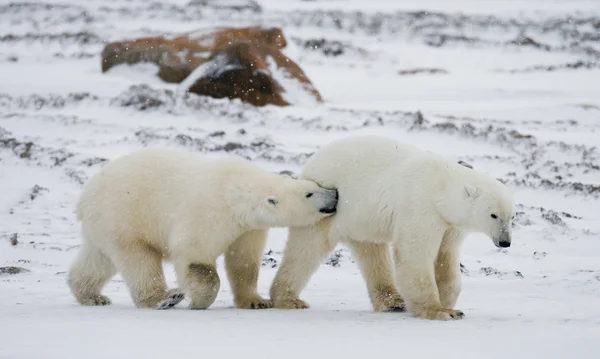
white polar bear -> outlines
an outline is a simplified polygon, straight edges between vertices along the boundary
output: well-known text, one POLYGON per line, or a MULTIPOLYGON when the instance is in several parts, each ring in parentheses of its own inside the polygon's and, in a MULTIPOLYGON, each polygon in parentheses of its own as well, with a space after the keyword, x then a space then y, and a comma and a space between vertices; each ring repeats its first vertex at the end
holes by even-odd
POLYGON ((296 180, 265 171, 241 157, 212 158, 170 149, 143 149, 115 160, 108 164, 85 185, 77 209, 78 219, 82 221, 83 245, 68 274, 68 284, 76 299, 83 305, 110 305, 110 300, 101 294, 102 287, 116 272, 120 272, 137 307, 168 308, 183 300, 183 294, 176 289, 166 290, 161 260, 166 259, 174 263, 178 284, 191 298, 191 309, 206 309, 214 302, 221 284, 214 265, 218 257, 224 253, 226 270, 232 289, 235 305, 240 308, 268 308, 271 304, 257 293, 257 280, 268 229, 272 227, 309 226, 334 213, 337 201, 337 191, 322 188, 313 182, 305 180, 296 180))
POLYGON ((405 304, 414 315, 422 318, 446 320, 463 317, 462 312, 453 309, 461 289, 459 253, 460 246, 466 233, 476 231, 486 233, 498 247, 509 247, 511 242, 511 222, 515 212, 512 191, 495 178, 456 163, 444 157, 385 137, 373 136, 360 136, 334 141, 310 157, 299 178, 315 181, 324 188, 337 188, 339 195, 337 214, 323 220, 316 225, 290 228, 282 263, 271 286, 270 294, 274 307, 283 309, 308 308, 307 304, 299 299, 299 295, 319 265, 339 241, 348 246, 359 265, 366 284, 373 308, 377 311, 404 310, 405 304), (394 274, 389 248, 392 243, 399 293, 394 284, 394 274))

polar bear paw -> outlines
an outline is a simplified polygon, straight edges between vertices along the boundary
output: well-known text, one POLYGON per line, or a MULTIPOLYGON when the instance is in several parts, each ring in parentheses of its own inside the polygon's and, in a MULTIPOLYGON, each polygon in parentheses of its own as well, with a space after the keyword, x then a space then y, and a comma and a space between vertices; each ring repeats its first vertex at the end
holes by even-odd
POLYGON ((185 295, 183 292, 175 291, 168 295, 166 299, 158 303, 158 304, 156 309, 161 310, 169 309, 177 305, 178 304, 184 299, 185 295))
POLYGON ((374 302, 373 306, 375 312, 406 312, 406 307, 405 303, 403 299, 399 294, 395 293, 386 293, 386 294, 376 296, 374 302))
POLYGON ((400 304, 387 307, 384 311, 387 312, 405 312, 406 310, 404 303, 400 303, 400 304))
POLYGON ((439 309, 437 310, 426 310, 422 312, 419 316, 425 319, 436 320, 441 320, 446 321, 463 319, 465 315, 462 311, 458 310, 448 309, 439 309))
POLYGON ((286 299, 274 301, 274 307, 278 309, 308 309, 309 307, 308 303, 298 298, 289 298, 287 299, 286 299))
POLYGON ((89 298, 87 298, 81 301, 81 304, 87 306, 104 306, 109 305, 111 304, 111 300, 107 297, 103 295, 97 295, 89 298))
POLYGON ((236 308, 245 309, 266 309, 274 307, 270 300, 265 299, 258 295, 254 296, 244 298, 237 298, 234 300, 236 308))
POLYGON ((454 310, 446 309, 442 311, 444 318, 445 316, 444 320, 454 320, 463 319, 465 315, 464 314, 463 312, 459 310, 454 310))

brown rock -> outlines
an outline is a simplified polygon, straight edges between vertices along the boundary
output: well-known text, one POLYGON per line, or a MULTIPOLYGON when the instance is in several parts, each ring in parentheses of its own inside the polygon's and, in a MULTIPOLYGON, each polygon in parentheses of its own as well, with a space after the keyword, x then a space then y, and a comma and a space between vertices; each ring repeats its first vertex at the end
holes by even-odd
POLYGON ((284 106, 291 104, 284 96, 287 89, 274 78, 274 70, 283 73, 285 78, 297 80, 303 90, 317 102, 322 102, 322 98, 299 66, 280 51, 288 44, 280 28, 265 28, 257 27, 235 28, 223 27, 200 30, 173 37, 151 37, 108 44, 102 52, 102 71, 105 72, 114 66, 125 63, 132 64, 143 62, 150 62, 159 66, 158 76, 166 82, 181 83, 190 92, 217 98, 239 98, 243 101, 258 106, 269 104, 284 106))

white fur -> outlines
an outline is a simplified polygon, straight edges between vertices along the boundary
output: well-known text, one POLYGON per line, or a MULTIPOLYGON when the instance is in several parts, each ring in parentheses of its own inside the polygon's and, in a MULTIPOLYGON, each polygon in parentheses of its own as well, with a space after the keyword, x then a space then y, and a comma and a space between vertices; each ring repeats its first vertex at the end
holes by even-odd
POLYGON ((282 263, 271 287, 271 298, 277 308, 305 308, 309 306, 297 297, 326 255, 340 242, 346 243, 359 264, 375 310, 383 311, 404 308, 403 296, 409 310, 419 317, 434 319, 462 318, 462 312, 452 309, 460 292, 459 248, 466 233, 475 231, 487 233, 497 246, 510 244, 511 220, 515 212, 512 192, 503 184, 491 176, 460 165, 444 157, 385 137, 373 136, 360 136, 335 141, 322 148, 308 161, 300 178, 312 180, 327 188, 337 188, 340 196, 336 215, 326 219, 313 226, 291 228, 282 263), (391 242, 396 272, 392 270, 392 257, 388 250, 391 242), (395 276, 402 298, 393 283, 395 276))
POLYGON ((138 307, 157 307, 183 299, 175 290, 166 290, 162 267, 162 259, 171 260, 174 264, 179 285, 191 298, 191 309, 206 309, 215 300, 220 284, 215 265, 217 257, 225 253, 226 270, 231 282, 235 304, 243 308, 266 308, 271 304, 256 293, 256 283, 268 228, 276 227, 312 225, 329 215, 319 211, 334 208, 337 201, 335 191, 324 189, 310 181, 287 178, 263 170, 240 157, 214 158, 168 149, 144 149, 115 160, 106 166, 86 184, 77 207, 77 216, 82 223, 83 245, 69 273, 68 283, 78 302, 88 305, 107 305, 111 301, 100 294, 102 287, 116 272, 120 272, 128 286, 133 300, 138 307))

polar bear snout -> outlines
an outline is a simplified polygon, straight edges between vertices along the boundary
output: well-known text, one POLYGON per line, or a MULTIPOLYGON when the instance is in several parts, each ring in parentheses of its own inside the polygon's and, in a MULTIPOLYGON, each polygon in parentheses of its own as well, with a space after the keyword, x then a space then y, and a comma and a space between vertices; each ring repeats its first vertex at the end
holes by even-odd
POLYGON ((497 247, 502 248, 507 248, 511 246, 511 236, 509 232, 505 231, 504 230, 498 238, 494 238, 494 243, 497 247))
POLYGON ((319 209, 319 212, 326 214, 332 214, 336 212, 338 199, 339 197, 337 190, 322 189, 315 193, 313 197, 319 209))

